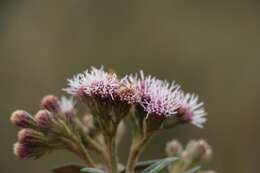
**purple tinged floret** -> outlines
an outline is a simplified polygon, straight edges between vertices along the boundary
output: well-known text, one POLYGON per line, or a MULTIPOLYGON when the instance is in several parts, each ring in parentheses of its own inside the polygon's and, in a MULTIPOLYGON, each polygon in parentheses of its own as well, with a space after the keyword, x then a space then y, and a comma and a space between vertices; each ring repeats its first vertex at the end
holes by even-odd
POLYGON ((109 98, 113 100, 115 95, 116 95, 116 91, 120 86, 120 82, 117 77, 115 73, 109 73, 104 71, 102 66, 99 70, 98 68, 92 67, 90 71, 86 71, 75 76, 71 79, 68 79, 68 88, 65 88, 64 91, 75 96, 79 96, 80 97, 85 96, 94 97, 105 98, 109 98))
POLYGON ((204 103, 203 102, 199 102, 199 97, 194 94, 188 94, 190 93, 184 94, 183 92, 179 95, 178 100, 179 107, 178 112, 178 114, 182 120, 189 122, 194 125, 198 127, 202 128, 204 123, 206 122, 206 117, 205 119, 206 114, 205 110, 203 106, 204 103))
POLYGON ((176 101, 176 97, 178 96, 179 92, 179 85, 172 83, 168 83, 167 81, 163 81, 151 76, 144 76, 144 74, 141 70, 140 75, 130 75, 128 78, 128 83, 132 83, 133 85, 140 94, 141 99, 139 104, 143 107, 144 111, 147 112, 147 115, 153 115, 161 117, 165 117, 170 116, 176 114, 176 111, 178 107, 178 103, 176 101))

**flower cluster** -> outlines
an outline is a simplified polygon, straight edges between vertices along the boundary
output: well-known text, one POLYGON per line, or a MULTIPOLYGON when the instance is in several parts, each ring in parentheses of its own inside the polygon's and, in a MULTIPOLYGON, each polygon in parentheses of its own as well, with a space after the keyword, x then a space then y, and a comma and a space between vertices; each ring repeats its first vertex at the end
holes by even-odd
POLYGON ((173 83, 175 82, 170 83, 156 78, 149 75, 145 76, 142 70, 139 74, 126 75, 123 79, 118 79, 117 75, 106 72, 101 68, 99 69, 92 67, 92 70, 81 73, 68 80, 68 88, 63 89, 68 93, 78 97, 87 102, 94 100, 102 100, 106 103, 110 102, 123 102, 134 105, 139 105, 147 115, 147 117, 152 116, 156 118, 166 118, 170 116, 177 116, 181 122, 190 122, 198 127, 202 127, 206 120, 205 117, 206 113, 203 107, 203 103, 198 101, 198 96, 191 94, 185 94, 181 89, 180 85, 173 83))
MULTIPOLYGON (((147 141, 157 132, 163 129, 171 128, 178 124, 189 123, 201 128, 206 121, 206 113, 202 103, 195 94, 184 93, 179 84, 159 79, 150 75, 145 76, 142 70, 140 73, 126 75, 120 79, 114 72, 106 72, 103 67, 99 68, 92 67, 91 69, 76 75, 68 80, 68 86, 63 90, 72 96, 68 98, 64 97, 59 98, 53 95, 44 96, 41 102, 41 109, 34 116, 27 112, 22 110, 15 111, 10 118, 11 122, 18 127, 22 128, 18 133, 18 141, 14 146, 14 154, 21 158, 38 158, 51 151, 57 149, 65 149, 71 151, 82 159, 87 166, 96 168, 101 164, 102 169, 110 173, 119 173, 118 165, 120 165, 117 154, 117 146, 126 131, 125 121, 128 116, 133 125, 132 142, 126 166, 124 168, 126 173, 134 173, 136 168, 139 157, 147 141), (76 100, 84 105, 86 109, 83 116, 79 118, 76 108, 76 100), (99 155, 102 162, 98 163, 92 156, 93 153, 99 155)), ((190 165, 201 160, 211 153, 210 147, 203 141, 194 141, 189 144, 184 151, 181 145, 177 141, 173 141, 167 145, 167 152, 178 155, 181 159, 184 165, 190 165)))

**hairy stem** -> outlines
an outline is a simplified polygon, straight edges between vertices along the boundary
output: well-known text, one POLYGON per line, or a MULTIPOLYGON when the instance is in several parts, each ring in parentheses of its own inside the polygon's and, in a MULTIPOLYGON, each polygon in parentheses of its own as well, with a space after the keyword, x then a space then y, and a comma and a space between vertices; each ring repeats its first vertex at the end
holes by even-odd
POLYGON ((115 136, 110 136, 112 137, 108 137, 107 140, 108 153, 109 161, 109 172, 112 173, 118 173, 117 165, 118 163, 117 153, 116 142, 115 136))
POLYGON ((133 141, 132 146, 131 146, 129 155, 126 168, 126 173, 134 173, 136 163, 137 163, 141 153, 142 153, 144 147, 147 142, 150 138, 151 137, 150 135, 148 136, 146 135, 141 138, 137 140, 137 139, 133 141))
POLYGON ((71 152, 72 151, 81 157, 87 165, 91 167, 95 167, 95 163, 93 159, 92 159, 83 142, 81 136, 77 133, 74 132, 65 122, 61 121, 58 122, 64 127, 65 133, 61 134, 61 136, 65 136, 61 139, 63 139, 63 142, 67 143, 67 145, 71 148, 71 152), (68 139, 70 140, 67 140, 68 139))
POLYGON ((59 138, 62 142, 64 145, 63 147, 67 149, 81 158, 87 166, 91 167, 95 167, 95 163, 92 159, 89 153, 85 147, 81 142, 80 144, 80 140, 77 140, 73 139, 75 140, 70 139, 67 137, 60 136, 59 138))
POLYGON ((86 164, 91 167, 95 167, 95 163, 93 159, 91 157, 89 153, 85 147, 84 144, 83 146, 81 142, 80 146, 83 154, 83 158, 86 164))

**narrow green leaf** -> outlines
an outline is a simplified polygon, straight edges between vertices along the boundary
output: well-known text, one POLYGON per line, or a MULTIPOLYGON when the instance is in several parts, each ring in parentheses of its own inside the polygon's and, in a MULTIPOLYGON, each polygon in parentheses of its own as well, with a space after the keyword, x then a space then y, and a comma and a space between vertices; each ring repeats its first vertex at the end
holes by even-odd
POLYGON ((96 168, 83 168, 82 167, 81 172, 92 173, 106 173, 104 171, 96 168))
POLYGON ((177 160, 179 159, 175 157, 168 157, 170 158, 166 158, 158 161, 148 167, 144 170, 143 169, 142 173, 157 173, 159 172, 171 164, 172 164, 177 160))
POLYGON ((141 161, 137 163, 135 169, 140 169, 138 170, 142 169, 147 168, 147 167, 160 161, 164 159, 155 159, 153 160, 141 161))
POLYGON ((66 164, 62 165, 52 169, 52 171, 51 169, 52 173, 80 173, 80 168, 81 170, 84 166, 83 165, 73 164, 66 164))
POLYGON ((196 166, 191 169, 185 172, 186 173, 195 173, 200 170, 200 166, 196 166))
POLYGON ((164 159, 160 160, 151 165, 143 170, 142 173, 148 173, 157 166, 163 161, 163 160, 164 159))
MULTIPOLYGON (((138 172, 142 170, 155 163, 161 160, 164 160, 162 159, 155 159, 153 160, 141 161, 137 163, 135 167, 135 171, 139 171, 138 172)), ((120 171, 118 172, 122 173, 125 173, 125 168, 120 171)))
POLYGON ((153 160, 141 161, 136 164, 136 167, 143 166, 145 166, 153 164, 159 161, 163 160, 164 159, 155 159, 153 160))

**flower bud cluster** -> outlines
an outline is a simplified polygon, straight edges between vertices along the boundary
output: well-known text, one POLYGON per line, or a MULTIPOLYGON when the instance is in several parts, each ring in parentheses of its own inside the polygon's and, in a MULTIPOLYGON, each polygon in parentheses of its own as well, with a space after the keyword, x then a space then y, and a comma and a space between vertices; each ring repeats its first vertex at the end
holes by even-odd
POLYGON ((43 155, 48 149, 48 141, 45 137, 44 134, 38 131, 30 129, 21 129, 18 133, 18 142, 14 144, 14 153, 20 158, 27 158, 31 157, 33 158, 37 158, 43 155))
MULTIPOLYGON (((38 111, 34 116, 23 110, 18 110, 13 113, 10 118, 11 123, 18 127, 22 128, 18 133, 18 141, 14 145, 14 154, 21 158, 37 158, 50 151, 53 149, 62 147, 62 141, 57 140, 59 135, 66 134, 65 129, 67 125, 69 120, 75 115, 74 107, 75 103, 72 99, 63 97, 59 100, 56 96, 48 95, 43 98, 41 102, 41 106, 43 109, 38 111)), ((70 123, 71 126, 74 123, 70 123)))
POLYGON ((212 150, 211 148, 205 140, 193 140, 188 143, 184 152, 182 153, 181 158, 187 162, 194 163, 194 162, 205 161, 210 159, 212 155, 212 150))
POLYGON ((183 150, 183 146, 176 140, 169 141, 166 145, 166 154, 169 156, 175 156, 180 158, 178 162, 179 163, 173 164, 175 165, 170 166, 169 170, 174 173, 177 172, 181 172, 190 169, 193 165, 198 163, 201 162, 210 160, 212 155, 212 150, 208 143, 204 140, 200 139, 201 140, 191 140, 186 146, 183 150))

